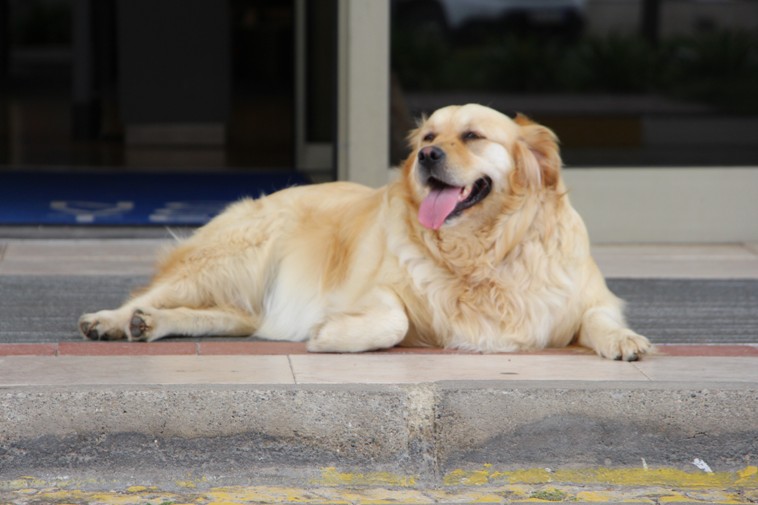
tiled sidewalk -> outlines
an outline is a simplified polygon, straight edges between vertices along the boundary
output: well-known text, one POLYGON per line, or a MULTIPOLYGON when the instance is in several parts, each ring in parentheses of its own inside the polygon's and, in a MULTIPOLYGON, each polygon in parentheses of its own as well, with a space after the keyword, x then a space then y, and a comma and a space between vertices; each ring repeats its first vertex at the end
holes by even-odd
MULTIPOLYGON (((257 356, 308 355, 305 343, 254 341, 237 342, 229 341, 176 341, 147 343, 141 342, 83 342, 41 343, 0 343, 0 356, 45 356, 49 357, 78 356, 182 356, 253 355, 257 356)), ((552 348, 536 352, 489 354, 434 348, 408 348, 402 347, 351 355, 414 355, 435 356, 446 355, 501 356, 563 356, 576 355, 595 356, 591 350, 575 346, 565 348, 552 348)), ((725 357, 758 357, 758 344, 714 345, 680 345, 658 344, 653 356, 686 357, 702 356, 725 357)))
POLYGON ((62 351, 55 355, 0 355, 0 386, 53 385, 168 384, 415 384, 445 381, 552 381, 713 382, 758 382, 758 346, 659 346, 658 352, 635 363, 617 362, 602 359, 589 352, 574 348, 527 354, 492 354, 488 355, 408 349, 352 355, 338 354, 307 354, 301 344, 245 344, 201 342, 197 343, 115 344, 104 343, 84 344, 80 347, 61 344, 62 351), (157 351, 146 353, 140 351, 153 348, 157 351))

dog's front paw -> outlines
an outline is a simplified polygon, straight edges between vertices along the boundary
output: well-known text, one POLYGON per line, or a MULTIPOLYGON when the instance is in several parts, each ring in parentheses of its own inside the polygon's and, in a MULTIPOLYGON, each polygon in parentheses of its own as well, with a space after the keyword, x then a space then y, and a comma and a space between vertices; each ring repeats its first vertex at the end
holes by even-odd
POLYGON ((340 348, 341 341, 340 337, 345 335, 334 331, 334 324, 327 323, 318 328, 308 340, 306 344, 306 347, 309 352, 322 353, 337 352, 348 352, 348 350, 340 348))
POLYGON ((123 330, 114 311, 102 311, 95 313, 85 314, 81 316, 78 323, 79 331, 85 339, 94 340, 115 340, 124 339, 126 335, 123 330))
POLYGON ((601 349, 595 349, 602 356, 609 359, 622 360, 630 362, 639 360, 645 354, 651 351, 652 345, 647 338, 629 329, 618 329, 608 336, 601 349))

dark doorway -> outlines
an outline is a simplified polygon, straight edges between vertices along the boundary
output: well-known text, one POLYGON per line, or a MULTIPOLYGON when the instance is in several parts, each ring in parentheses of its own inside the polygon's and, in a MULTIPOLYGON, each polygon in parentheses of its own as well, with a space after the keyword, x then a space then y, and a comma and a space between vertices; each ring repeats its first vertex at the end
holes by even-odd
POLYGON ((0 0, 0 170, 36 170, 42 167, 64 171, 91 170, 161 170, 290 169, 293 165, 294 99, 294 0, 190 0, 167 0, 157 3, 145 0, 0 0), (133 124, 162 126, 147 130, 147 140, 130 129, 133 124), (172 127, 189 124, 204 125, 195 131, 172 127))

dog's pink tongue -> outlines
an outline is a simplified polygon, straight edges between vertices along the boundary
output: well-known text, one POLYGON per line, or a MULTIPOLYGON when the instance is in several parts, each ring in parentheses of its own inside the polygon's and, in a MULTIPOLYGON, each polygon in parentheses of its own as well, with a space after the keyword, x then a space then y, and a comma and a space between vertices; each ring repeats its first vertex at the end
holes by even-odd
POLYGON ((459 196, 461 192, 461 188, 457 187, 446 187, 443 189, 432 189, 430 193, 422 202, 419 209, 419 221, 425 227, 430 229, 437 230, 441 227, 447 218, 457 205, 459 196))

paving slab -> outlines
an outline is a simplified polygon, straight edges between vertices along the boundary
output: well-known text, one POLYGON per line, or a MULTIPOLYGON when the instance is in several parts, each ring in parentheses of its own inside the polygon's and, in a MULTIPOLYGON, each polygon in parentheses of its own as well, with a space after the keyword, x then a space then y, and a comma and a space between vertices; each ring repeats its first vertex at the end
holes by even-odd
POLYGON ((94 239, 80 240, 30 239, 8 241, 3 245, 5 253, 0 258, 0 275, 6 274, 30 276, 60 275, 149 276, 160 253, 169 248, 175 241, 171 239, 94 239))
POLYGON ((753 244, 599 244, 593 246, 593 255, 604 274, 609 277, 632 278, 707 279, 758 279, 758 248, 753 244))
MULTIPOLYGON (((189 230, 170 231, 153 229, 151 235, 158 234, 162 238, 116 238, 0 239, 0 274, 47 275, 150 275, 158 253, 174 245, 177 239, 173 235, 180 238, 189 235, 189 230)), ((758 244, 593 244, 593 255, 606 276, 621 278, 645 278, 758 279, 758 244)))

